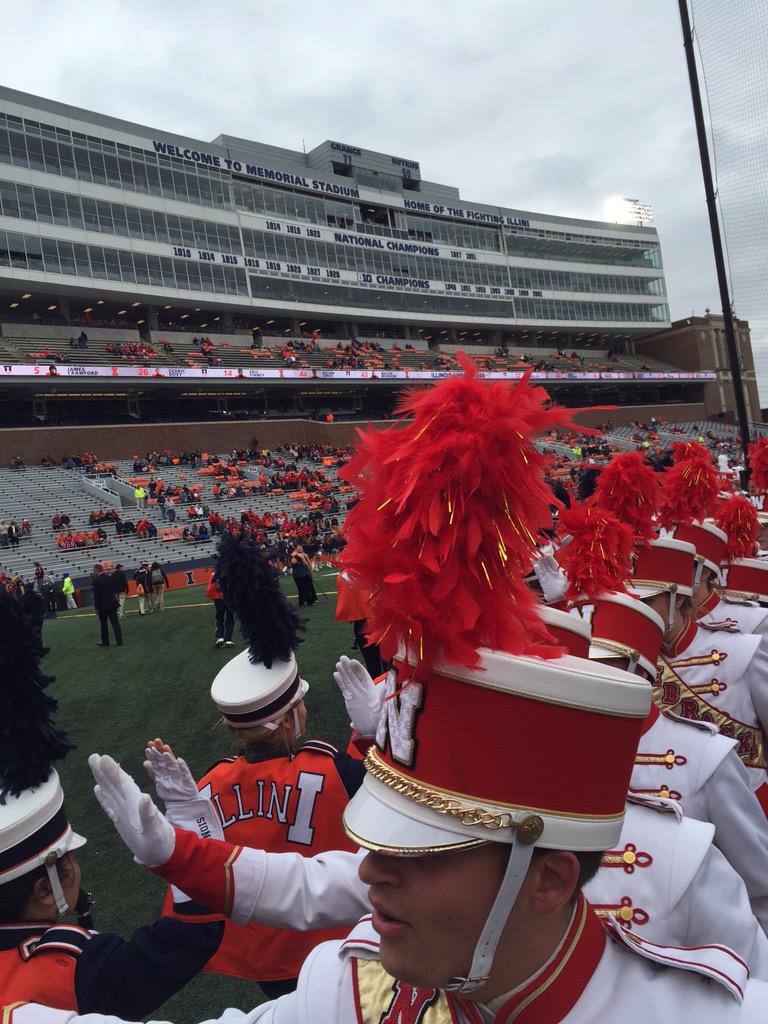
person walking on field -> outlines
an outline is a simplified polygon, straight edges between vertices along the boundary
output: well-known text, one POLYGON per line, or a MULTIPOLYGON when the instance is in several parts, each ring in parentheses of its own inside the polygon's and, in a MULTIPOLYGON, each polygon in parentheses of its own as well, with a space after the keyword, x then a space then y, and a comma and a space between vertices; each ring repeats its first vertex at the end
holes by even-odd
POLYGON ((153 561, 150 570, 150 576, 152 587, 151 607, 155 611, 164 611, 164 590, 169 587, 169 582, 166 574, 157 561, 153 561))
POLYGON ((292 575, 297 587, 299 606, 311 606, 317 601, 317 597, 311 575, 311 563, 302 546, 298 544, 290 556, 290 564, 292 575))
POLYGON ((67 609, 77 609, 77 604, 75 598, 75 587, 69 573, 65 573, 62 584, 62 592, 65 596, 67 609))
POLYGON ((234 629, 234 614, 227 606, 220 587, 217 573, 214 572, 206 590, 206 596, 214 602, 215 612, 215 625, 216 639, 215 644, 217 648, 233 645, 232 637, 234 629))
POLYGON ((123 642, 121 628, 117 613, 119 606, 115 580, 112 576, 104 572, 103 566, 97 563, 94 567, 92 580, 94 600, 94 605, 100 621, 101 639, 97 646, 106 647, 110 646, 108 627, 108 623, 112 625, 116 646, 122 646, 123 642))
POLYGON ((112 575, 119 604, 117 615, 119 619, 124 618, 124 611, 128 588, 128 581, 121 563, 117 563, 114 571, 112 575))
POLYGON ((150 610, 152 599, 151 597, 153 588, 148 562, 143 561, 133 576, 136 584, 139 613, 142 617, 145 613, 145 599, 149 594, 150 610))

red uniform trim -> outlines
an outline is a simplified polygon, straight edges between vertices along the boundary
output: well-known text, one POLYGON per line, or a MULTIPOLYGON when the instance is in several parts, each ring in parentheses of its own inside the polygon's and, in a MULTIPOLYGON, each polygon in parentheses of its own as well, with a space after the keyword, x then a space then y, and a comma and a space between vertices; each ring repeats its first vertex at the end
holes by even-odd
POLYGON ((580 895, 573 919, 558 954, 542 973, 536 976, 502 1006, 496 1017, 496 1024, 554 1024, 567 1016, 576 1004, 594 973, 603 955, 606 937, 603 927, 584 897, 580 895))
POLYGON ((712 591, 704 601, 699 606, 696 612, 696 617, 700 619, 710 614, 721 602, 721 596, 716 591, 712 591))
POLYGON ((678 657, 682 653, 690 646, 694 639, 698 628, 695 619, 689 618, 676 638, 669 644, 662 645, 665 656, 669 659, 678 657))
POLYGON ((412 765, 403 765, 393 757, 389 741, 383 759, 405 777, 458 797, 557 814, 588 818, 614 817, 623 813, 626 795, 626 781, 631 771, 644 720, 566 706, 486 688, 480 700, 476 687, 461 681, 420 671, 418 679, 425 690, 414 733, 412 765), (471 757, 456 757, 456 744, 460 737, 483 736, 483 742, 473 744, 471 757), (579 766, 579 774, 564 775, 555 752, 568 749, 570 759, 579 766), (510 722, 514 722, 519 742, 509 743, 510 722))

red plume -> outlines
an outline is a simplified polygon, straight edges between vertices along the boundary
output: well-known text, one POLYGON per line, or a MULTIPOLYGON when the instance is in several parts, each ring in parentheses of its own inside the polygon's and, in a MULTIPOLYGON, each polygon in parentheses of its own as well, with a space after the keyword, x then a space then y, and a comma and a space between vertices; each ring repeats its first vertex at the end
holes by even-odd
POLYGON ((745 496, 735 495, 722 502, 715 518, 715 524, 729 536, 726 551, 728 560, 754 556, 759 528, 759 523, 757 509, 745 496))
POLYGON ((597 506, 591 505, 577 505, 559 514, 560 529, 572 539, 559 550, 558 559, 569 580, 569 587, 564 598, 573 601, 595 598, 603 592, 626 592, 626 581, 631 575, 631 556, 633 548, 633 534, 629 526, 618 519, 616 515, 597 506))
POLYGON ((408 391, 397 406, 399 415, 413 418, 385 431, 373 428, 361 433, 360 447, 340 475, 360 489, 361 499, 348 515, 343 528, 348 542, 341 560, 358 581, 374 589, 367 633, 381 648, 384 659, 391 659, 403 641, 428 665, 442 653, 451 660, 474 668, 478 662, 476 648, 483 645, 517 654, 557 657, 558 648, 548 647, 536 597, 523 581, 542 530, 552 528, 552 494, 543 477, 548 460, 534 446, 535 436, 559 426, 586 432, 571 422, 574 411, 552 406, 544 388, 529 386, 529 373, 518 384, 481 382, 472 361, 460 353, 464 376, 444 379, 439 385, 408 391))
POLYGON ((638 451, 628 451, 617 455, 604 467, 597 481, 592 503, 612 513, 633 532, 636 541, 644 544, 655 535, 653 519, 661 496, 661 478, 638 451))
POLYGON ((669 528, 688 523, 695 519, 703 520, 717 504, 721 483, 709 452, 701 445, 695 442, 677 442, 673 447, 675 462, 662 476, 662 495, 659 511, 659 523, 664 527, 669 528))
POLYGON ((751 474, 750 484, 758 494, 768 491, 768 438, 759 438, 748 445, 748 457, 751 474))

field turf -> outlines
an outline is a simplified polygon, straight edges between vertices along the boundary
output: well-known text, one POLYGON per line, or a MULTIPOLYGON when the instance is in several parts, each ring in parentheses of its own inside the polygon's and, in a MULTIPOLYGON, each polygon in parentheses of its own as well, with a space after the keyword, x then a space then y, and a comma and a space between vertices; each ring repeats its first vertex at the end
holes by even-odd
MULTIPOLYGON (((129 600, 124 624, 124 647, 98 648, 98 621, 90 609, 62 613, 44 624, 44 640, 50 651, 43 666, 57 678, 50 691, 59 701, 58 720, 78 746, 60 767, 69 821, 89 842, 78 853, 85 887, 93 893, 95 928, 128 936, 134 928, 152 921, 160 912, 165 884, 135 863, 95 800, 87 757, 93 751, 112 754, 149 792, 153 792, 142 766, 145 741, 159 735, 187 760, 196 777, 200 777, 215 760, 234 751, 227 731, 217 724, 218 714, 209 697, 209 686, 218 669, 244 646, 236 628, 234 648, 214 648, 213 609, 201 587, 166 593, 166 611, 139 617, 135 598, 129 600)), ((327 592, 312 609, 302 609, 308 630, 298 653, 301 675, 309 681, 307 735, 345 745, 349 732, 344 706, 331 677, 335 662, 342 653, 351 654, 351 625, 335 622, 335 576, 320 573, 315 582, 327 592)), ((152 1016, 157 1019, 189 1024, 215 1016, 228 1005, 247 1010, 264 999, 256 984, 204 972, 152 1016)), ((284 581, 286 591, 295 601, 295 586, 288 576, 284 581)))

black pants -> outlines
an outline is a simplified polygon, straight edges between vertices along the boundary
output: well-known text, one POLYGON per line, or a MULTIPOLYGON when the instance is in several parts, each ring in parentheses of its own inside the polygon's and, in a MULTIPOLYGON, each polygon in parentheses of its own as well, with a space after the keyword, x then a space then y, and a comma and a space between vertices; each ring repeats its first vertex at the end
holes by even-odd
POLYGON ((297 589, 299 606, 311 606, 316 602, 317 597, 311 575, 310 574, 299 576, 294 575, 294 579, 297 589))
POLYGON ((114 608, 107 610, 99 609, 98 614, 100 622, 101 632, 101 642, 104 646, 109 645, 108 621, 111 624, 115 640, 117 645, 122 645, 122 632, 119 620, 117 614, 118 609, 114 608))
POLYGON ((231 641, 234 628, 234 615, 222 599, 214 599, 215 611, 215 617, 216 639, 223 639, 226 641, 231 641))
POLYGON ((55 592, 50 592, 45 595, 46 604, 48 613, 54 616, 56 615, 57 607, 57 601, 55 592))
POLYGON ((368 644, 365 637, 365 632, 367 624, 367 620, 363 619, 354 621, 353 625, 355 644, 362 655, 368 672, 374 680, 384 672, 385 666, 380 656, 380 652, 378 646, 374 644, 368 644))

